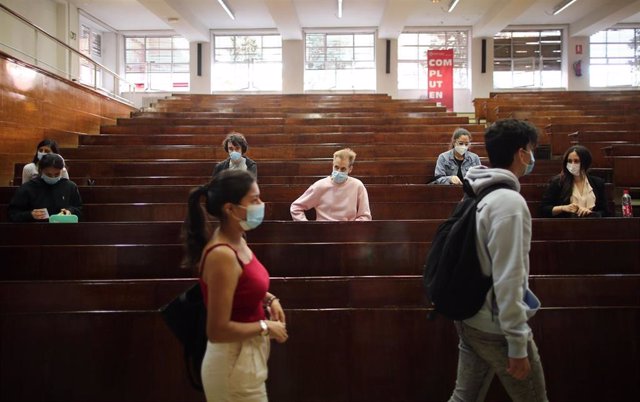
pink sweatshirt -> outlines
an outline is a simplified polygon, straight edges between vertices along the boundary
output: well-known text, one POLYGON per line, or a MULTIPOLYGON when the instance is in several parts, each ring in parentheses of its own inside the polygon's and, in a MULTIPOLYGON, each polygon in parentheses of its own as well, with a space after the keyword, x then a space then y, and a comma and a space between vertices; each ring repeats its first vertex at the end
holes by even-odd
POLYGON ((292 203, 290 210, 293 220, 300 221, 307 221, 304 211, 315 208, 317 221, 350 221, 357 220, 368 221, 372 219, 369 206, 368 195, 365 187, 361 181, 352 177, 348 177, 344 183, 335 185, 330 176, 319 180, 309 187, 305 193, 292 203))

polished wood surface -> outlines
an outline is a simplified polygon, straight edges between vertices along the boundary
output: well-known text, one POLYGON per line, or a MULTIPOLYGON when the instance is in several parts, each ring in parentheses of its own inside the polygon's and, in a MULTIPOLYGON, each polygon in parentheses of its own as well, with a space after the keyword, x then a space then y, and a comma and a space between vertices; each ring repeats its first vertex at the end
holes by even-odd
MULTIPOLYGON (((3 267, 0 271, 0 280, 148 279, 192 277, 194 273, 180 268, 183 247, 176 240, 167 244, 36 245, 14 246, 0 246, 0 258, 3 262, 3 267)), ((280 277, 413 275, 420 275, 431 245, 428 238, 421 242, 392 242, 294 243, 249 243, 252 250, 273 276, 280 277)), ((640 255, 637 251, 638 239, 616 240, 576 240, 533 241, 530 255, 530 270, 533 275, 583 275, 640 274, 640 255), (616 264, 611 264, 610 258, 612 254, 616 254, 616 264)))
MULTIPOLYGON (((422 242, 432 238, 438 226, 444 220, 393 220, 395 221, 339 222, 296 222, 290 221, 266 222, 246 234, 250 244, 296 243, 326 243, 328 238, 333 242, 422 242)), ((77 223, 72 225, 28 224, 0 223, 0 237, 5 241, 4 245, 65 245, 152 244, 179 244, 181 222, 170 222, 77 223)), ((532 223, 532 241, 567 240, 601 240, 605 239, 626 240, 640 240, 640 219, 611 218, 603 219, 534 219, 532 223)))
MULTIPOLYGON (((47 130, 62 130, 98 134, 101 125, 114 124, 118 117, 127 116, 134 108, 98 94, 75 83, 62 79, 36 67, 17 61, 0 51, 0 183, 7 184, 11 178, 14 164, 19 162, 28 163, 35 153, 35 147, 39 141, 51 135, 47 130)), ((67 137, 61 137, 59 143, 64 146, 73 145, 74 140, 67 137)))
MULTIPOLYGON (((31 344, 31 348, 2 354, 2 362, 16 368, 2 377, 3 395, 13 400, 47 399, 82 400, 203 400, 200 396, 189 390, 182 373, 182 357, 176 342, 162 322, 156 308, 191 284, 192 280, 147 282, 112 282, 0 283, 3 311, 0 315, 3 345, 31 344), (29 314, 11 314, 12 306, 24 311, 20 298, 9 298, 8 295, 39 294, 60 302, 38 304, 26 298, 29 314), (37 387, 13 387, 22 380, 16 374, 24 368, 35 374, 32 384, 46 386, 46 395, 37 387), (55 381, 60 387, 48 387, 49 381, 55 381), (64 304, 65 298, 78 301, 64 304)), ((362 278, 341 282, 349 286, 331 298, 321 288, 332 281, 287 281, 281 292, 289 291, 293 306, 295 292, 307 296, 300 299, 304 306, 310 295, 315 302, 313 308, 291 308, 287 310, 290 339, 286 344, 272 346, 268 387, 271 401, 329 400, 334 401, 445 400, 451 392, 455 375, 457 341, 451 322, 443 319, 426 320, 427 308, 417 305, 420 294, 406 295, 407 287, 418 289, 419 277, 390 280, 362 278), (334 305, 340 301, 363 307, 319 308, 315 306, 334 305), (373 290, 382 290, 377 301, 373 290)), ((630 324, 640 319, 640 311, 633 297, 616 296, 618 278, 604 278, 599 282, 576 278, 536 278, 531 280, 543 294, 544 288, 581 286, 589 297, 583 304, 579 298, 558 301, 538 312, 531 322, 544 365, 550 400, 629 400, 640 391, 637 379, 640 368, 631 365, 615 373, 601 368, 619 365, 621 354, 630 360, 637 360, 638 339, 626 335, 630 324), (580 387, 582 380, 595 374, 613 387, 580 387), (613 305, 588 307, 589 301, 613 305), (560 334, 583 334, 582 338, 560 334), (581 307, 570 307, 577 301, 581 307), (572 376, 561 375, 571 370, 572 376)), ((505 400, 492 393, 487 400, 505 400)), ((274 288, 285 281, 274 280, 274 288)))
MULTIPOLYGON (((71 175, 81 186, 87 219, 98 221, 69 225, 1 223, 0 267, 0 367, 9 367, 0 378, 3 400, 203 400, 189 388, 184 378, 181 349, 162 322, 157 309, 193 283, 195 273, 178 269, 181 256, 180 235, 186 195, 192 185, 206 182, 217 160, 227 157, 220 152, 222 137, 233 128, 247 135, 250 146, 248 156, 257 158, 261 189, 267 204, 267 221, 246 235, 250 246, 272 274, 271 288, 287 308, 290 342, 273 346, 270 361, 269 397, 273 401, 392 401, 447 400, 455 378, 457 336, 450 321, 425 319, 429 309, 422 292, 421 271, 433 235, 462 194, 459 187, 423 185, 433 174, 439 145, 446 149, 451 134, 458 125, 480 134, 484 129, 422 101, 397 101, 381 95, 224 96, 179 95, 160 101, 148 110, 103 126, 99 137, 76 136, 79 148, 72 142, 64 151, 71 175), (294 222, 273 219, 288 219, 289 204, 312 182, 330 173, 332 148, 350 145, 359 153, 353 174, 367 183, 374 217, 389 219, 370 222, 294 222), (84 187, 87 178, 95 179, 98 186, 84 187), (29 387, 24 387, 24 371, 29 373, 29 387), (149 187, 123 185, 154 183, 149 187)), ((533 219, 530 262, 532 288, 542 300, 543 308, 530 322, 543 358, 550 400, 633 400, 640 390, 637 327, 640 317, 640 253, 640 219, 533 219), (584 387, 584 382, 604 381, 615 389, 584 387)), ((535 174, 522 178, 523 191, 534 216, 546 181, 560 170, 561 161, 537 160, 535 174)), ((528 119, 569 125, 582 116, 568 105, 566 119, 545 116, 546 107, 532 107, 528 119)), ((487 401, 507 400, 500 387, 493 386, 487 401)), ((5 203, 16 188, 0 188, 0 204, 5 203)), ((611 181, 612 169, 596 169, 611 181)), ((616 112, 603 121, 625 120, 616 112)), ((613 92, 610 98, 622 102, 624 97, 613 92)), ((477 147, 485 138, 473 135, 477 147)))

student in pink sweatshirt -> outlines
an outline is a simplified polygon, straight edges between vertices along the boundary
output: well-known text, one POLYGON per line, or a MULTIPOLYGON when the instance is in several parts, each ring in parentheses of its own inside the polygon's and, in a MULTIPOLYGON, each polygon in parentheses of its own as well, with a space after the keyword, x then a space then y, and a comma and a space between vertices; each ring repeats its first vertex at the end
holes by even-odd
POLYGON ((293 220, 300 221, 306 221, 305 211, 315 207, 317 221, 368 221, 372 219, 369 204, 368 195, 365 187, 361 181, 349 176, 352 170, 356 155, 351 149, 347 148, 335 152, 333 156, 333 170, 332 175, 317 181, 307 189, 305 193, 292 203, 290 210, 293 220))

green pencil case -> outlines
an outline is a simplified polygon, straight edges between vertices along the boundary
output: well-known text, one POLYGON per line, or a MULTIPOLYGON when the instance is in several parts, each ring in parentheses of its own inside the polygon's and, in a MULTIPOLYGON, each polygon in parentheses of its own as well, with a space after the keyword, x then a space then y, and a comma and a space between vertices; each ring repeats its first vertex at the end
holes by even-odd
POLYGON ((49 217, 49 222, 52 223, 78 223, 78 217, 75 215, 53 215, 49 217))

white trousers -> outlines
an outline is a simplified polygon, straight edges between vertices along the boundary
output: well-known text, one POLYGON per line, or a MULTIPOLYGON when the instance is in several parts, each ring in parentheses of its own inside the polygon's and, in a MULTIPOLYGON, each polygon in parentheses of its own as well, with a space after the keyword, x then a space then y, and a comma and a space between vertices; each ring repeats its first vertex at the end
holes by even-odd
POLYGON ((202 365, 201 372, 207 402, 268 402, 265 383, 268 373, 267 362, 270 350, 270 341, 268 337, 262 336, 257 336, 241 342, 225 343, 216 343, 208 342, 202 365))

